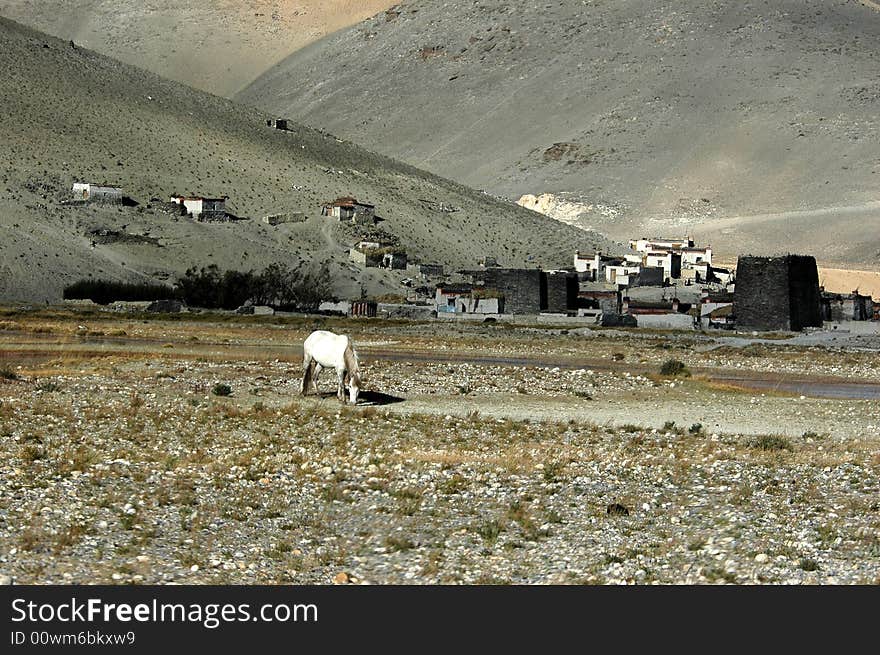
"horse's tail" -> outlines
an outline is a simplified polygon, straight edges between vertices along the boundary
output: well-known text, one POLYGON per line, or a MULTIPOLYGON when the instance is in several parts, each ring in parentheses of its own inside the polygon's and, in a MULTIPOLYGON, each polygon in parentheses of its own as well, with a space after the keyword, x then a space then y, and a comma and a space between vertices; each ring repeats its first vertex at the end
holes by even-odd
POLYGON ((352 344, 350 338, 345 349, 343 356, 345 367, 352 381, 359 387, 360 383, 359 364, 357 354, 352 344))

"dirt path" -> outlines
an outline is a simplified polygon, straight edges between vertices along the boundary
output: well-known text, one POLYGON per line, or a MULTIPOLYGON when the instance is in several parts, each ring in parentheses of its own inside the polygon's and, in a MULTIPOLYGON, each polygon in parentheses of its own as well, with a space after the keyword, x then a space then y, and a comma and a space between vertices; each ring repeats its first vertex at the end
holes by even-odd
POLYGON ((880 211, 880 200, 856 205, 838 206, 807 210, 795 210, 783 212, 713 218, 709 224, 715 228, 733 227, 770 222, 776 222, 781 220, 790 221, 815 218, 838 216, 842 214, 851 214, 855 215, 868 214, 875 217, 880 211))

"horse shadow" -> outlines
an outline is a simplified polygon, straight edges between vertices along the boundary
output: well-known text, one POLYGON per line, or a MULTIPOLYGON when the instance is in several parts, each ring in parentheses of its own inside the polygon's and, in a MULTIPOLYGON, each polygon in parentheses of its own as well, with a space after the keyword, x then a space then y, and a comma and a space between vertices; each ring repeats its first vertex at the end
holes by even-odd
MULTIPOLYGON (((362 389, 359 393, 357 406, 382 406, 404 402, 404 398, 376 391, 363 391, 362 389)), ((309 394, 310 397, 314 397, 320 400, 337 400, 336 392, 332 391, 323 391, 316 394, 309 394)), ((346 399, 349 397, 346 391, 346 399)))
POLYGON ((382 406, 399 403, 405 400, 404 398, 395 396, 377 391, 360 391, 358 398, 358 405, 378 406, 382 406))

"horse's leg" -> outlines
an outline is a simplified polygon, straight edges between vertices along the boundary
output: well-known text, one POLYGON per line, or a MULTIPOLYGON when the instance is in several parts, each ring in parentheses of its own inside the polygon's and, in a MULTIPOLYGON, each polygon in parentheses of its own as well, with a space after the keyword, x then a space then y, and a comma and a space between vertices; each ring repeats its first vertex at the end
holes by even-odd
POLYGON ((303 377, 301 383, 301 395, 306 395, 308 392, 308 388, 313 379, 313 362, 312 357, 306 354, 304 357, 303 366, 303 377))
POLYGON ((320 373, 323 369, 320 363, 316 362, 314 364, 314 371, 312 377, 312 382, 315 395, 320 395, 320 393, 317 384, 317 380, 320 373))
POLYGON ((345 391, 344 382, 346 373, 345 369, 336 369, 338 383, 337 396, 340 401, 345 405, 345 391))

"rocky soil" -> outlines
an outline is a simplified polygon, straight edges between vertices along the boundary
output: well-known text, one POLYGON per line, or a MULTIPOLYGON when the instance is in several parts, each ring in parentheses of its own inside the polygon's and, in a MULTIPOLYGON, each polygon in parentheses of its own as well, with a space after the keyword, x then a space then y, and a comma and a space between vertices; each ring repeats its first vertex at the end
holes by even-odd
MULTIPOLYGON (((363 348, 364 392, 358 407, 342 406, 331 396, 329 375, 321 382, 325 396, 298 397, 299 359, 283 346, 300 339, 308 327, 246 321, 231 323, 18 316, 18 329, 0 331, 0 572, 18 583, 489 583, 675 583, 860 584, 880 581, 880 452, 877 403, 792 396, 716 387, 704 379, 662 378, 653 365, 638 373, 626 370, 628 355, 607 358, 609 369, 473 363, 454 359, 464 352, 487 355, 517 348, 521 340, 544 341, 549 352, 567 350, 574 336, 466 327, 455 337, 444 327, 420 342, 440 353, 423 362, 408 348, 415 326, 350 321, 348 326, 363 348), (734 419, 715 426, 697 418, 711 406, 754 418, 761 430, 736 431, 734 419), (131 340, 124 351, 99 340, 112 323, 131 340), (653 406, 655 418, 681 410, 674 420, 642 422, 633 408, 653 406), (76 337, 80 325, 94 334, 76 337)), ((610 335, 578 340, 582 356, 595 360, 639 346, 650 352, 656 338, 610 335)), ((783 346, 788 366, 805 370, 833 352, 783 346)), ((749 365, 758 359, 731 351, 715 365, 749 365)))

